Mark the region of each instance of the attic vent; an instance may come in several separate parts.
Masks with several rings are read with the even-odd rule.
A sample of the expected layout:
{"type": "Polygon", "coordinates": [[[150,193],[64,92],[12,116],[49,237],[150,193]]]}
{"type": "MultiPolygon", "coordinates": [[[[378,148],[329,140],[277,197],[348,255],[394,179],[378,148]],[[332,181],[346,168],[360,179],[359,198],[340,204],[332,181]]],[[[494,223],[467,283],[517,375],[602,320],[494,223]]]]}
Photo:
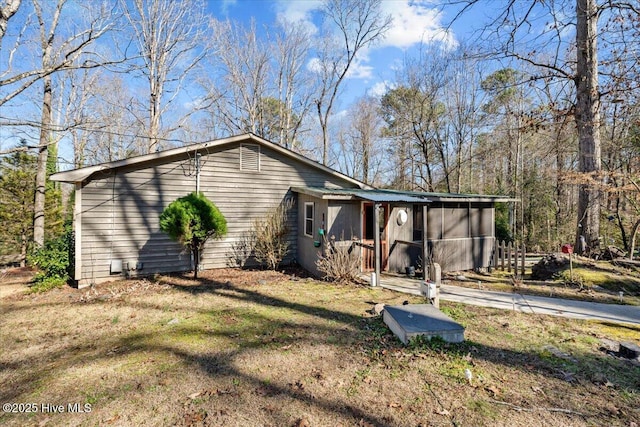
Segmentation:
{"type": "Polygon", "coordinates": [[[256,144],[240,144],[240,171],[254,171],[256,172],[260,171],[260,146],[256,144]]]}

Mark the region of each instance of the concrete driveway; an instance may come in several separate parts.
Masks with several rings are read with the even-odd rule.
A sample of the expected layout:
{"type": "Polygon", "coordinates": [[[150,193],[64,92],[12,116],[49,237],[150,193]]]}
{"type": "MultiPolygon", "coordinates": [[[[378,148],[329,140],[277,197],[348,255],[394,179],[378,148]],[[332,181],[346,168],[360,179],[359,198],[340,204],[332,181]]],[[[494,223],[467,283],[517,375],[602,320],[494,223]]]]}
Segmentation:
{"type": "Polygon", "coordinates": [[[559,316],[573,318],[628,323],[640,325],[640,307],[636,306],[597,303],[546,297],[534,296],[512,293],[478,290],[448,285],[442,285],[440,295],[441,300],[451,301],[474,305],[512,310],[526,313],[530,313],[559,316]]]}
{"type": "MultiPolygon", "coordinates": [[[[467,288],[443,284],[440,289],[440,300],[450,301],[479,306],[511,310],[522,312],[566,317],[570,318],[594,320],[640,325],[640,307],[636,306],[597,303],[546,297],[524,295],[515,293],[499,292],[467,288]]],[[[394,281],[387,281],[383,279],[380,287],[384,288],[420,296],[419,282],[414,280],[394,281]]]]}

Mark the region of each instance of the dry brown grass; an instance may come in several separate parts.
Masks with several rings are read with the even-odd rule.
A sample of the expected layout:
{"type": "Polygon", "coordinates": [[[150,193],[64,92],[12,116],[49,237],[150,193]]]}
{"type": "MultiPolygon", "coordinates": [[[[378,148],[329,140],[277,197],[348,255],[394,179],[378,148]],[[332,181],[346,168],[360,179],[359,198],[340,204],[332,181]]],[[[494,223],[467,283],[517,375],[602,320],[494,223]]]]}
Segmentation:
{"type": "Polygon", "coordinates": [[[328,284],[275,272],[231,270],[206,271],[198,281],[182,276],[109,283],[88,290],[58,289],[42,294],[4,296],[1,302],[0,401],[45,404],[91,403],[90,414],[0,414],[0,425],[88,425],[339,426],[498,425],[523,426],[632,425],[640,422],[640,368],[600,351],[600,338],[638,340],[640,328],[585,322],[443,303],[443,310],[465,325],[467,342],[460,345],[438,344],[404,348],[369,311],[376,302],[399,304],[409,297],[384,290],[328,284]],[[571,355],[576,361],[559,359],[541,348],[550,344],[571,355]],[[474,374],[470,383],[465,379],[465,368],[474,374]]]}

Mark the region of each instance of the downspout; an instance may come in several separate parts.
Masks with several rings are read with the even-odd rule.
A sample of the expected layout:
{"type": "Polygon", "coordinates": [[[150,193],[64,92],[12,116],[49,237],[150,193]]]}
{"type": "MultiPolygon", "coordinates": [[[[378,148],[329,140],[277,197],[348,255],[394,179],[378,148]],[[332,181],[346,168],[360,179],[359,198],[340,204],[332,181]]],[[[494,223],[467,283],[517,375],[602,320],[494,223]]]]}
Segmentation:
{"type": "Polygon", "coordinates": [[[200,162],[201,158],[201,154],[197,151],[195,156],[196,176],[196,193],[199,194],[200,192],[200,178],[201,164],[200,162]]]}
{"type": "Polygon", "coordinates": [[[82,249],[82,182],[75,182],[75,197],[73,223],[75,238],[75,244],[74,253],[75,257],[74,262],[74,275],[73,279],[76,285],[80,288],[85,284],[80,282],[83,278],[82,249]]]}
{"type": "Polygon", "coordinates": [[[374,260],[375,282],[374,286],[380,286],[381,259],[381,246],[379,225],[380,209],[380,204],[375,202],[374,207],[374,216],[373,220],[374,236],[374,260]]]}
{"type": "Polygon", "coordinates": [[[428,207],[425,203],[422,207],[422,233],[423,231],[422,240],[422,252],[423,262],[422,260],[423,268],[423,280],[426,282],[429,278],[429,271],[428,273],[429,266],[429,262],[428,243],[427,239],[428,211],[428,207]]]}

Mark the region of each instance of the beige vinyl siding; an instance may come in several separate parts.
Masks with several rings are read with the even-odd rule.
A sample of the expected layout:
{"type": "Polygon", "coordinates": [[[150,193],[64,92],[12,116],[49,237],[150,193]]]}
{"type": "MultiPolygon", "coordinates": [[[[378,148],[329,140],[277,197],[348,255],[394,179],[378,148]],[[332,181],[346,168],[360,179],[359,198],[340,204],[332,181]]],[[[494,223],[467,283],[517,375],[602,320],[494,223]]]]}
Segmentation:
{"type": "MultiPolygon", "coordinates": [[[[117,277],[109,274],[110,260],[121,260],[132,265],[142,262],[142,271],[132,271],[131,275],[190,270],[190,254],[159,230],[158,219],[163,209],[176,199],[196,190],[195,155],[190,153],[126,168],[97,173],[82,188],[80,232],[82,253],[80,257],[82,264],[80,282],[89,283],[117,277]]],[[[309,166],[264,146],[260,146],[260,171],[246,171],[240,169],[240,144],[236,142],[201,151],[200,190],[216,204],[228,221],[228,235],[221,240],[208,242],[203,253],[203,268],[225,267],[229,265],[234,247],[257,219],[263,218],[268,211],[288,198],[295,198],[289,187],[303,186],[353,187],[353,184],[329,173],[309,166]]],[[[293,207],[289,221],[290,229],[289,240],[292,258],[296,257],[298,225],[293,207]]]]}
{"type": "Polygon", "coordinates": [[[303,268],[312,274],[320,277],[322,274],[317,268],[315,263],[324,249],[324,244],[319,247],[314,247],[314,242],[317,241],[324,243],[322,238],[318,233],[318,229],[322,226],[322,218],[325,217],[325,228],[327,224],[328,200],[321,200],[305,194],[298,194],[298,228],[302,231],[297,234],[297,252],[298,256],[297,260],[303,268]],[[314,228],[312,237],[304,234],[304,217],[305,203],[314,203],[314,228]]]}

